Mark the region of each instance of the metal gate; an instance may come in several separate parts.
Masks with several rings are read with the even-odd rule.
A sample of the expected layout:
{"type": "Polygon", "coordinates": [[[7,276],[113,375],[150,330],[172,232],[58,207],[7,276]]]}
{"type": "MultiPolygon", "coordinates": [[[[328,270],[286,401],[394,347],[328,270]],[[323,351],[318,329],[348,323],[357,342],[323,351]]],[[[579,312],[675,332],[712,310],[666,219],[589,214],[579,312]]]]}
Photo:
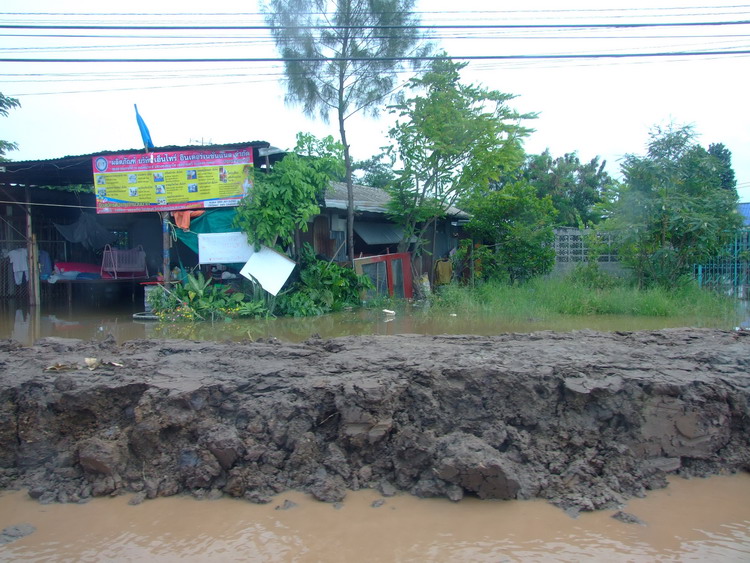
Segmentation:
{"type": "Polygon", "coordinates": [[[695,265],[693,273],[700,286],[742,299],[747,299],[750,295],[750,229],[743,229],[736,235],[732,244],[728,245],[722,254],[703,264],[695,265]]]}

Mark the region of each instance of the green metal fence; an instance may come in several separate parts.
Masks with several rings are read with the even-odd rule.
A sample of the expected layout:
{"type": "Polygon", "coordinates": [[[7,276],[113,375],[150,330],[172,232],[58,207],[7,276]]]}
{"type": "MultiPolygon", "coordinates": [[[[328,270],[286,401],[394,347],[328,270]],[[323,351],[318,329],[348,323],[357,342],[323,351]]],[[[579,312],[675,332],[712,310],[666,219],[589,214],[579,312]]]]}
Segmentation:
{"type": "Polygon", "coordinates": [[[750,298],[750,229],[742,229],[736,236],[732,244],[728,245],[724,252],[710,261],[694,266],[694,276],[700,286],[742,299],[750,298]]]}

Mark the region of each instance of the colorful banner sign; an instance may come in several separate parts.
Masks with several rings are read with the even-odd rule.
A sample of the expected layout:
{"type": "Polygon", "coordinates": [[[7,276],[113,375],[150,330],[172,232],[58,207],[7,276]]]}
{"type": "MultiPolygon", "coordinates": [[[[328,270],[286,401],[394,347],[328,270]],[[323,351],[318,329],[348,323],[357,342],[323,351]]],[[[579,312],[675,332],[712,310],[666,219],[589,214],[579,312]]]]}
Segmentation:
{"type": "Polygon", "coordinates": [[[96,156],[92,160],[97,213],[123,213],[165,211],[236,206],[252,187],[253,159],[252,147],[233,150],[196,150],[96,156]]]}

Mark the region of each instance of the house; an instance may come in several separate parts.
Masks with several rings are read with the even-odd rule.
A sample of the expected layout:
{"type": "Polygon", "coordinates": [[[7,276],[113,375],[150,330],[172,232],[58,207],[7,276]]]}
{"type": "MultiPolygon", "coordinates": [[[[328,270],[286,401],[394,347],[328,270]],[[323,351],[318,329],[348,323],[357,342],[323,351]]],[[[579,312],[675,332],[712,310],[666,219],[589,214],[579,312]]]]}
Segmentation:
{"type": "MultiPolygon", "coordinates": [[[[413,274],[428,274],[430,283],[434,283],[435,261],[457,247],[460,224],[469,218],[468,214],[454,207],[449,207],[445,218],[437,221],[425,236],[429,240],[424,253],[413,262],[413,257],[408,253],[399,253],[398,248],[404,237],[403,228],[391,220],[388,214],[389,194],[382,189],[355,184],[353,188],[354,204],[354,244],[355,268],[359,273],[368,275],[375,286],[374,294],[412,298],[413,274]]],[[[341,182],[332,182],[324,197],[324,205],[307,233],[302,233],[302,242],[309,242],[319,255],[342,262],[347,260],[346,241],[348,200],[347,186],[341,182]]]]}
{"type": "MultiPolygon", "coordinates": [[[[403,239],[403,230],[388,217],[389,194],[383,189],[354,184],[353,188],[355,217],[354,228],[355,237],[354,246],[354,256],[360,256],[393,253],[403,239]]],[[[302,239],[315,244],[316,252],[330,258],[342,261],[346,259],[346,253],[343,243],[345,239],[348,202],[347,189],[343,182],[333,182],[326,192],[322,212],[316,219],[311,230],[312,234],[302,239]]],[[[436,228],[430,230],[427,235],[430,241],[427,248],[433,256],[439,257],[447,254],[451,249],[455,248],[459,222],[468,220],[468,214],[452,206],[448,211],[446,218],[438,222],[436,228]]],[[[431,261],[421,271],[430,271],[431,261]]]]}
{"type": "MultiPolygon", "coordinates": [[[[92,166],[92,159],[104,156],[113,158],[146,153],[132,149],[35,161],[6,162],[0,164],[0,300],[37,304],[66,298],[70,305],[75,296],[139,299],[140,283],[173,266],[192,267],[197,266],[197,232],[231,232],[234,207],[206,208],[187,231],[172,229],[176,238],[165,258],[165,229],[162,215],[155,211],[121,212],[102,212],[101,194],[107,181],[92,166]],[[53,279],[49,269],[56,264],[72,264],[68,269],[78,273],[75,279],[53,279]],[[30,273],[42,257],[44,265],[38,275],[18,275],[26,260],[25,271],[30,273]],[[129,271],[118,273],[118,266],[129,271]]],[[[354,254],[361,258],[395,254],[404,234],[389,218],[387,213],[388,193],[379,189],[357,185],[354,189],[355,229],[354,254]]],[[[328,259],[346,262],[346,237],[347,191],[344,183],[332,183],[321,203],[321,213],[315,217],[307,232],[299,233],[299,243],[311,243],[317,254],[328,259]]],[[[447,254],[457,244],[458,222],[469,218],[461,211],[452,207],[445,219],[429,232],[428,254],[416,266],[416,272],[432,272],[433,259],[447,254]]],[[[284,155],[263,141],[205,147],[158,147],[153,152],[188,151],[198,149],[220,151],[252,147],[252,161],[257,172],[261,172],[284,155]]],[[[226,171],[219,167],[220,181],[226,181],[226,171]]],[[[163,194],[163,184],[155,185],[155,194],[163,194]]]]}
{"type": "MultiPolygon", "coordinates": [[[[36,304],[55,301],[65,296],[70,304],[74,295],[93,298],[108,297],[116,299],[127,293],[136,300],[135,291],[142,291],[133,274],[138,273],[140,279],[163,270],[163,231],[162,218],[158,212],[116,213],[98,213],[100,184],[94,192],[94,169],[91,163],[95,157],[117,157],[123,155],[143,154],[142,150],[131,149],[34,161],[0,162],[0,300],[36,304]],[[137,250],[143,261],[143,270],[135,273],[131,264],[126,267],[130,276],[111,276],[103,271],[106,245],[113,249],[137,250]],[[27,275],[42,258],[42,270],[48,270],[45,264],[72,264],[71,271],[80,271],[80,278],[54,280],[48,271],[40,271],[39,276],[27,275]],[[102,279],[95,280],[97,272],[102,279]]],[[[264,170],[283,155],[264,140],[209,147],[214,151],[252,148],[252,161],[257,169],[264,170]]],[[[206,147],[167,146],[155,149],[162,152],[210,149],[206,147]]]]}

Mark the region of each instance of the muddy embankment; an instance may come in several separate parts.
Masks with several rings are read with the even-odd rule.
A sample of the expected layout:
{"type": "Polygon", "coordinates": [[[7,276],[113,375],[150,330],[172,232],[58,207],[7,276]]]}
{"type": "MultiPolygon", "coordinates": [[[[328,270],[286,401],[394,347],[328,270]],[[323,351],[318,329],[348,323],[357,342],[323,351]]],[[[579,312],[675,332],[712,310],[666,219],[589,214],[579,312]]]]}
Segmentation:
{"type": "Polygon", "coordinates": [[[665,483],[666,474],[701,475],[750,469],[750,332],[676,329],[636,333],[550,332],[492,337],[456,336],[349,337],[293,344],[271,341],[232,343],[139,340],[125,343],[46,339],[29,348],[9,341],[0,342],[0,488],[25,487],[40,501],[74,502],[101,495],[134,493],[134,501],[190,491],[198,496],[230,495],[261,503],[287,489],[303,489],[322,501],[341,502],[347,491],[372,486],[387,495],[399,490],[422,496],[443,496],[457,500],[468,494],[501,499],[542,497],[571,510],[611,507],[665,483]]]}

